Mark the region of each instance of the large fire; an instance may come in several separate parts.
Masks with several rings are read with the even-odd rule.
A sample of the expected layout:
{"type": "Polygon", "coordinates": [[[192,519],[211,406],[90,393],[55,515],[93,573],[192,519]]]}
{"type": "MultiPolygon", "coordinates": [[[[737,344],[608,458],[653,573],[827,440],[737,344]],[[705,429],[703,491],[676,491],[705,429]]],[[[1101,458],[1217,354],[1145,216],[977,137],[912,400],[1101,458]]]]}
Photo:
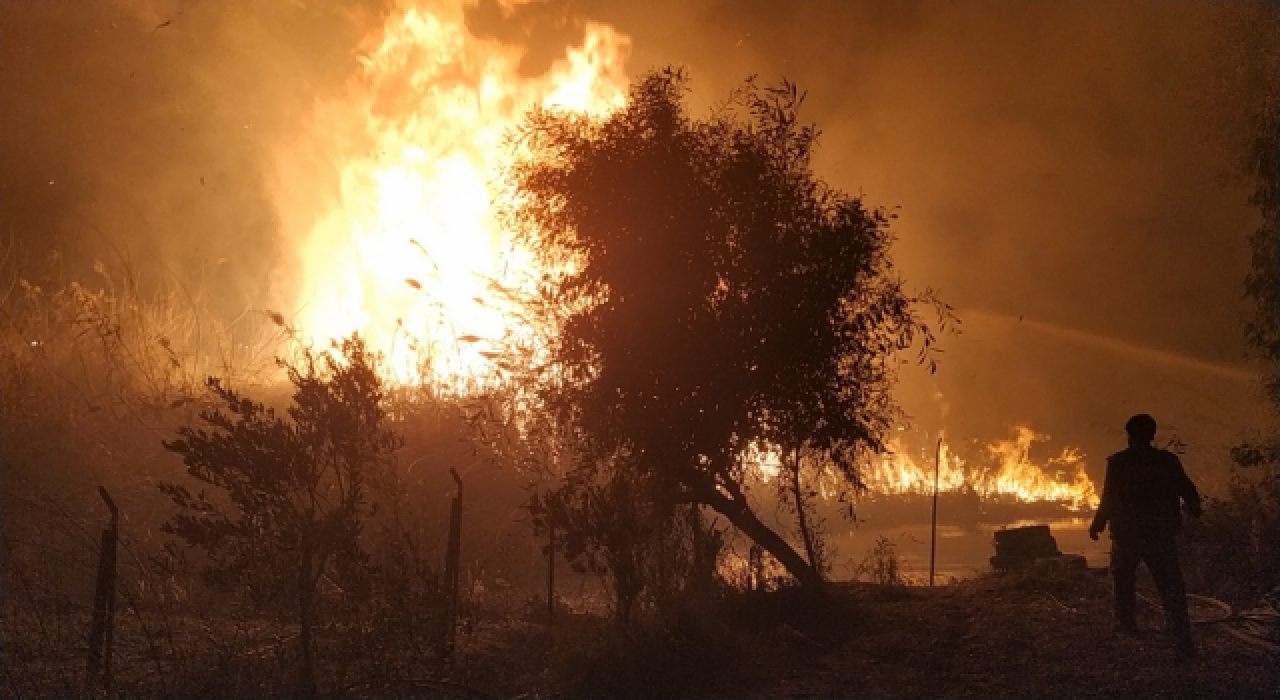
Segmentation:
{"type": "MultiPolygon", "coordinates": [[[[491,343],[522,323],[508,299],[538,276],[528,255],[517,250],[495,219],[496,174],[508,148],[505,138],[529,108],[536,105],[601,115],[621,105],[625,97],[628,38],[601,24],[585,23],[582,44],[571,48],[542,75],[521,75],[523,47],[475,37],[465,25],[465,0],[413,0],[403,3],[364,44],[359,73],[343,97],[317,104],[312,125],[281,149],[275,190],[286,257],[276,272],[275,293],[304,338],[322,342],[358,331],[388,357],[401,380],[418,380],[416,361],[424,354],[431,358],[429,381],[446,382],[484,374],[491,343]]],[[[985,497],[1004,496],[1023,501],[1063,501],[1078,509],[1095,506],[1098,500],[1077,453],[1069,450],[1042,467],[1028,460],[1031,443],[1042,436],[1020,427],[1014,439],[991,444],[988,463],[968,465],[943,445],[940,482],[942,492],[970,489],[985,497]]],[[[932,459],[914,460],[898,442],[868,473],[867,484],[877,493],[929,493],[933,485],[932,459]]]]}
{"type": "Polygon", "coordinates": [[[627,83],[624,66],[629,41],[605,25],[586,23],[583,44],[572,48],[543,75],[523,76],[519,70],[524,48],[472,36],[465,25],[462,0],[420,0],[403,4],[367,42],[358,76],[344,99],[318,105],[312,129],[284,151],[277,194],[290,257],[277,272],[277,294],[304,337],[321,342],[358,331],[390,357],[394,369],[404,379],[413,378],[411,343],[432,358],[431,380],[446,381],[483,373],[488,345],[518,323],[504,290],[520,289],[533,278],[529,257],[516,250],[494,219],[495,173],[506,151],[505,137],[532,105],[601,114],[622,104],[627,83]],[[338,192],[325,191],[322,180],[337,171],[338,192]]]}

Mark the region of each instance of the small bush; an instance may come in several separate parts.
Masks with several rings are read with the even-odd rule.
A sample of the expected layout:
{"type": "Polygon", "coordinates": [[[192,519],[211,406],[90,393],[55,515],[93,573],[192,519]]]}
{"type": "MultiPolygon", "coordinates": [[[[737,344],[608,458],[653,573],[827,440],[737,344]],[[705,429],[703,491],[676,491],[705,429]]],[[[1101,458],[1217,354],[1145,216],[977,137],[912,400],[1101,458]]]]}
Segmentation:
{"type": "Polygon", "coordinates": [[[909,582],[902,571],[896,551],[896,546],[888,537],[881,535],[857,568],[857,577],[866,579],[872,583],[889,586],[905,586],[909,582]]]}
{"type": "Polygon", "coordinates": [[[1207,499],[1201,519],[1190,519],[1185,528],[1184,563],[1189,590],[1201,592],[1235,604],[1253,604],[1263,595],[1280,584],[1280,562],[1277,557],[1280,547],[1280,523],[1277,493],[1277,465],[1269,450],[1236,450],[1238,466],[1233,473],[1226,497],[1207,499]],[[1257,461],[1241,460],[1246,454],[1260,457],[1257,461]]]}

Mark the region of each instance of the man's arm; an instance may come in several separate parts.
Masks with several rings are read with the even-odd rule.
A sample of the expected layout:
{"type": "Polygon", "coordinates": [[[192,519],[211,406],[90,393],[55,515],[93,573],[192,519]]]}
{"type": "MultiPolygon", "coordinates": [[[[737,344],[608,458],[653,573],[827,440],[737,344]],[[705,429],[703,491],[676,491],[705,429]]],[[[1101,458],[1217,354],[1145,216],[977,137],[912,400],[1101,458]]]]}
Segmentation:
{"type": "Polygon", "coordinates": [[[1174,460],[1176,467],[1178,494],[1185,505],[1186,512],[1193,517],[1199,517],[1202,512],[1201,498],[1196,487],[1187,474],[1180,461],[1175,455],[1174,460]]]}
{"type": "Polygon", "coordinates": [[[1104,484],[1099,506],[1089,530],[1089,535],[1092,540],[1098,540],[1099,535],[1106,527],[1107,523],[1111,518],[1114,507],[1112,482],[1113,478],[1112,460],[1108,460],[1104,480],[1104,484]]]}

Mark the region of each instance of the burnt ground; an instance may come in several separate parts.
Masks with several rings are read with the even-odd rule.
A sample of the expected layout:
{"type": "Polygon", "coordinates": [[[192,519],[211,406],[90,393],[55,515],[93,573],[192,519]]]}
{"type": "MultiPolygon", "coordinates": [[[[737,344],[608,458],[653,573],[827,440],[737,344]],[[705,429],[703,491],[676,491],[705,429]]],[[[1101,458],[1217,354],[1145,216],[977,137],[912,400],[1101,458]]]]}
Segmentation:
{"type": "MultiPolygon", "coordinates": [[[[542,624],[479,621],[461,644],[458,666],[451,673],[460,696],[532,697],[722,697],[726,698],[931,697],[1041,697],[1274,698],[1280,696],[1280,668],[1276,658],[1240,642],[1217,624],[1197,624],[1198,656],[1177,662],[1163,634],[1159,608],[1140,603],[1141,633],[1136,639],[1112,633],[1109,582],[1103,570],[1046,576],[993,577],[932,588],[834,584],[830,602],[817,607],[786,596],[703,605],[667,626],[676,633],[621,632],[597,618],[567,616],[550,635],[542,624]]],[[[1217,611],[1193,609],[1193,618],[1210,618],[1217,611]]]]}

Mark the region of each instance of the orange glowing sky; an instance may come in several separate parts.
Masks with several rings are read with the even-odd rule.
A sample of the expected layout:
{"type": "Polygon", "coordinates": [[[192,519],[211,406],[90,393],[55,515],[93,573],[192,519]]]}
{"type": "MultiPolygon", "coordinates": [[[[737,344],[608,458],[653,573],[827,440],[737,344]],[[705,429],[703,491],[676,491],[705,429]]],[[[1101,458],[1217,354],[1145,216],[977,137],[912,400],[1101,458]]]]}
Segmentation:
{"type": "Polygon", "coordinates": [[[93,4],[0,3],[0,228],[42,256],[42,247],[61,248],[72,273],[124,249],[149,269],[173,271],[229,314],[276,307],[317,339],[355,329],[390,339],[399,320],[434,351],[445,376],[480,367],[485,343],[512,325],[492,281],[516,287],[530,270],[492,221],[493,176],[504,132],[527,106],[538,104],[601,111],[615,102],[630,77],[659,65],[684,65],[692,75],[696,110],[711,105],[748,75],[791,78],[809,91],[806,114],[824,130],[817,168],[839,188],[864,192],[871,204],[901,205],[897,257],[909,286],[937,286],[966,322],[964,335],[949,341],[938,376],[904,369],[900,398],[924,435],[944,431],[971,462],[1022,425],[1054,437],[1030,444],[1028,462],[1044,466],[1068,447],[1082,452],[1086,473],[1098,479],[1103,455],[1122,446],[1126,416],[1146,410],[1187,444],[1192,475],[1217,473],[1225,446],[1261,426],[1262,409],[1239,333],[1248,233],[1259,223],[1237,163],[1255,116],[1275,99],[1276,24],[1256,15],[1270,10],[1247,3],[866,2],[785,4],[710,0],[670,1],[261,3],[238,8],[173,0],[118,0],[93,4]]]}

